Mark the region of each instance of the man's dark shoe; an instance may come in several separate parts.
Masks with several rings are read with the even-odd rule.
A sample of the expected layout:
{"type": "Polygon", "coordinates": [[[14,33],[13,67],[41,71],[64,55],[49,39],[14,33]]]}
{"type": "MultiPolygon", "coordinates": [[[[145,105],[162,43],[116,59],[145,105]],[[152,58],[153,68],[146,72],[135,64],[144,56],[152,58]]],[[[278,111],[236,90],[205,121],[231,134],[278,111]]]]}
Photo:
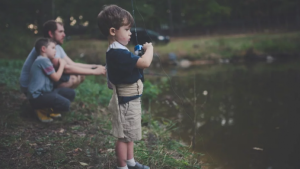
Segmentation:
{"type": "Polygon", "coordinates": [[[137,162],[136,161],[136,165],[134,166],[129,166],[128,164],[128,169],[150,169],[150,167],[143,165],[137,162]]]}

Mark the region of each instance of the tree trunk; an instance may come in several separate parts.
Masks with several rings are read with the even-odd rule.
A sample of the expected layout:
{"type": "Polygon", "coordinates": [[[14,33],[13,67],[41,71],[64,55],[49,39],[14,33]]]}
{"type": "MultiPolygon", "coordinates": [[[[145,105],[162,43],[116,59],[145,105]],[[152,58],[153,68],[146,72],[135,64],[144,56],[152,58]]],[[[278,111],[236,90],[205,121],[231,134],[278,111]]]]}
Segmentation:
{"type": "Polygon", "coordinates": [[[170,35],[173,35],[173,20],[172,11],[172,7],[171,0],[168,0],[169,12],[169,23],[170,27],[169,25],[170,33],[170,35]]]}

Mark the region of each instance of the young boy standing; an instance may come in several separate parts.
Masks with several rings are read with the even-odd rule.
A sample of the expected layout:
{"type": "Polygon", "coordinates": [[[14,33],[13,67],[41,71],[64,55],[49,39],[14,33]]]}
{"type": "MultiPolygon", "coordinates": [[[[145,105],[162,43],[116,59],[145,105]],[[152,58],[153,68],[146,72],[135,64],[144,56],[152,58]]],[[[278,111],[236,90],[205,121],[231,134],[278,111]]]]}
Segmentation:
{"type": "Polygon", "coordinates": [[[107,72],[108,80],[112,83],[113,91],[113,95],[108,106],[109,110],[112,114],[112,134],[117,138],[115,151],[117,158],[117,169],[150,169],[149,167],[134,161],[134,141],[140,140],[142,136],[141,127],[141,97],[143,90],[143,84],[141,80],[143,77],[142,69],[149,67],[152,61],[153,55],[153,47],[151,43],[146,43],[142,46],[145,52],[141,57],[135,55],[128,50],[126,46],[130,40],[130,26],[134,24],[133,18],[129,12],[115,5],[104,6],[106,7],[99,13],[97,20],[100,31],[108,38],[109,46],[106,53],[107,72]]]}
{"type": "Polygon", "coordinates": [[[35,110],[38,117],[42,122],[49,122],[53,121],[52,117],[61,117],[61,114],[57,112],[63,112],[68,111],[70,106],[70,102],[74,100],[75,96],[75,90],[68,88],[61,88],[53,89],[53,82],[57,82],[61,77],[66,63],[63,59],[59,59],[59,67],[56,73],[51,60],[55,57],[56,51],[55,46],[55,42],[47,38],[42,38],[37,40],[35,46],[36,52],[40,54],[35,61],[34,61],[30,70],[29,79],[28,91],[26,92],[30,103],[35,110]],[[45,110],[48,108],[50,110],[45,110]]]}

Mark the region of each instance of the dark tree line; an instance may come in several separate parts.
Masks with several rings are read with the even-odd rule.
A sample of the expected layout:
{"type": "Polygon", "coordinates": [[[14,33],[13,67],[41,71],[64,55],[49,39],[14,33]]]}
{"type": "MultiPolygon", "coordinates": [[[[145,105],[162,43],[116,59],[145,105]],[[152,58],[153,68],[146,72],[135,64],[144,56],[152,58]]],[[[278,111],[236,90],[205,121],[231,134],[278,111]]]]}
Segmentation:
{"type": "Polygon", "coordinates": [[[236,31],[246,31],[252,29],[257,31],[267,29],[296,29],[300,27],[300,0],[204,0],[142,0],[140,1],[134,0],[43,0],[0,0],[0,18],[1,22],[0,27],[2,31],[33,32],[37,29],[39,34],[43,22],[49,19],[56,19],[59,15],[63,20],[67,31],[83,28],[83,24],[88,22],[88,25],[83,30],[90,33],[94,31],[97,27],[96,22],[96,16],[105,4],[116,4],[126,9],[132,13],[133,12],[132,3],[134,8],[134,15],[136,20],[137,26],[165,32],[169,34],[178,35],[185,35],[189,33],[209,33],[213,31],[217,32],[236,31]],[[30,24],[37,26],[32,29],[27,29],[30,24]],[[76,20],[75,25],[73,20],[76,20]]]}

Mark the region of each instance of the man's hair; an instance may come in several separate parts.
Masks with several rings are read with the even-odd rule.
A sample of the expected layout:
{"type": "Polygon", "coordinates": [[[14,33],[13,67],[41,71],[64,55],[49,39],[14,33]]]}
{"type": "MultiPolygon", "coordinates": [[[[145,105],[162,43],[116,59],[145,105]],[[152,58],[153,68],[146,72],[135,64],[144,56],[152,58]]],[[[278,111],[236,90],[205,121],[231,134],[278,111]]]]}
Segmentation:
{"type": "Polygon", "coordinates": [[[50,38],[49,31],[50,31],[54,34],[57,29],[57,24],[59,24],[63,26],[63,23],[55,21],[56,20],[48,20],[50,21],[46,21],[43,25],[43,36],[46,38],[50,38]]]}
{"type": "Polygon", "coordinates": [[[42,46],[48,47],[48,46],[51,42],[54,43],[55,43],[52,39],[46,38],[42,38],[38,39],[35,43],[35,49],[38,54],[41,54],[41,50],[42,46]]]}
{"type": "Polygon", "coordinates": [[[98,26],[103,35],[107,37],[111,34],[109,34],[109,29],[113,27],[114,28],[118,30],[121,26],[128,25],[132,25],[134,22],[134,20],[132,16],[129,12],[122,8],[116,5],[107,5],[109,6],[104,6],[102,11],[98,14],[97,20],[98,26]]]}

